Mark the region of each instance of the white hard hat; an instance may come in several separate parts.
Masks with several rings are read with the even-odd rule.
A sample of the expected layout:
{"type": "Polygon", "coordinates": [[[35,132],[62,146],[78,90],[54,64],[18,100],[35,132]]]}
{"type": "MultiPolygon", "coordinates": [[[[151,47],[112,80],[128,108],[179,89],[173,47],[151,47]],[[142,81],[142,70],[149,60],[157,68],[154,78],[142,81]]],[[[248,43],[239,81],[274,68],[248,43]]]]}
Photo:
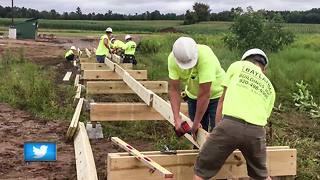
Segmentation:
{"type": "Polygon", "coordinates": [[[71,46],[70,50],[71,49],[72,50],[76,50],[76,47],[75,46],[71,46]]]}
{"type": "Polygon", "coordinates": [[[112,29],[113,28],[109,27],[104,31],[112,33],[112,29]]]}
{"type": "Polygon", "coordinates": [[[250,49],[245,52],[242,57],[241,60],[244,60],[248,57],[252,55],[260,55],[264,57],[266,61],[266,67],[268,64],[268,60],[267,56],[262,50],[257,48],[252,48],[254,49],[250,49]]]}
{"type": "Polygon", "coordinates": [[[125,40],[127,40],[133,37],[130,35],[126,35],[125,38],[125,40]]]}
{"type": "Polygon", "coordinates": [[[173,45],[173,49],[172,51],[177,63],[180,68],[185,69],[189,69],[193,67],[197,64],[198,58],[198,51],[197,44],[192,38],[188,37],[181,37],[177,39],[173,45]]]}

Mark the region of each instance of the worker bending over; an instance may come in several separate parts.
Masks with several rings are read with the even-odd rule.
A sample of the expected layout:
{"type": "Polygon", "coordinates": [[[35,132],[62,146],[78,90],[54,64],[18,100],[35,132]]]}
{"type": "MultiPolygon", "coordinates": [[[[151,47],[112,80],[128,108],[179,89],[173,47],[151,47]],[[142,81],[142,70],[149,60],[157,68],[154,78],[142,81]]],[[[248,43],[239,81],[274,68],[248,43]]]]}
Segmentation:
{"type": "Polygon", "coordinates": [[[111,44],[112,52],[113,54],[117,54],[120,55],[122,51],[122,47],[123,48],[125,44],[120,40],[119,40],[114,37],[112,38],[111,39],[111,44]]]}
{"type": "Polygon", "coordinates": [[[100,39],[96,52],[96,58],[99,63],[104,63],[106,56],[110,56],[109,55],[111,51],[110,45],[110,41],[112,33],[112,28],[108,27],[106,30],[106,34],[100,37],[100,39]]]}
{"type": "Polygon", "coordinates": [[[219,97],[222,95],[223,89],[221,85],[225,74],[225,71],[221,68],[220,63],[210,47],[196,43],[191,37],[181,37],[175,41],[172,51],[168,57],[168,68],[170,81],[169,82],[170,88],[169,96],[174,118],[175,128],[176,131],[182,131],[181,125],[182,120],[179,114],[180,110],[181,97],[180,94],[181,80],[185,85],[185,91],[187,96],[187,100],[190,119],[194,122],[191,129],[194,134],[199,127],[201,122],[202,127],[207,131],[209,130],[209,121],[212,128],[215,126],[215,122],[216,108],[218,104],[219,97]]]}
{"type": "Polygon", "coordinates": [[[125,44],[123,47],[124,51],[124,54],[123,63],[131,63],[136,66],[137,62],[135,58],[135,54],[134,56],[136,49],[136,43],[132,40],[132,36],[130,35],[126,35],[125,38],[126,43],[125,44]]]}
{"type": "Polygon", "coordinates": [[[67,61],[72,61],[76,60],[77,56],[76,53],[77,55],[77,51],[75,46],[71,46],[71,48],[65,53],[65,57],[67,61]]]}
{"type": "Polygon", "coordinates": [[[240,58],[244,61],[233,62],[227,71],[226,76],[222,84],[224,88],[223,96],[221,96],[217,110],[217,115],[216,119],[219,124],[214,128],[201,148],[195,164],[194,171],[195,173],[194,180],[205,179],[209,179],[217,174],[227,158],[234,150],[239,149],[246,160],[248,174],[252,179],[259,180],[269,179],[266,164],[266,133],[264,128],[273,108],[275,99],[275,91],[270,81],[264,74],[268,65],[268,59],[265,53],[259,49],[250,49],[240,58]]]}

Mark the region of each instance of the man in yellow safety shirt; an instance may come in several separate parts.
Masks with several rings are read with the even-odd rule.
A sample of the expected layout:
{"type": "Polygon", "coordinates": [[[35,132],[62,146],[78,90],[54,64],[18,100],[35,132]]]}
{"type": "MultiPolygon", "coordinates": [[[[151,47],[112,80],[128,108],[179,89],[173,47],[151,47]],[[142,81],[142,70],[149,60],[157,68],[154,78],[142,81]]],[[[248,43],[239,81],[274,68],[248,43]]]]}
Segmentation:
{"type": "Polygon", "coordinates": [[[181,80],[185,85],[185,90],[187,97],[189,116],[193,122],[192,131],[194,136],[201,123],[202,127],[207,131],[209,131],[209,122],[212,129],[215,125],[216,108],[218,104],[219,97],[222,95],[223,89],[221,85],[225,74],[225,72],[222,68],[218,59],[213,52],[210,47],[201,44],[197,44],[191,37],[180,37],[174,43],[172,51],[168,57],[168,68],[170,81],[169,82],[170,87],[169,91],[170,101],[173,113],[176,133],[178,131],[182,131],[182,120],[179,114],[181,99],[180,92],[181,80]]]}
{"type": "Polygon", "coordinates": [[[124,54],[123,63],[132,63],[134,65],[138,64],[137,63],[137,62],[134,55],[136,50],[136,43],[132,40],[132,36],[130,35],[126,35],[125,38],[126,43],[125,44],[123,47],[124,51],[124,54]]]}
{"type": "Polygon", "coordinates": [[[111,51],[110,44],[110,39],[112,34],[112,30],[109,26],[106,30],[106,34],[100,37],[100,39],[96,52],[96,58],[99,63],[104,63],[106,56],[108,56],[109,55],[111,51]]]}
{"type": "Polygon", "coordinates": [[[65,53],[65,57],[67,61],[74,61],[75,60],[77,56],[76,55],[76,51],[77,51],[75,47],[76,46],[71,46],[71,48],[65,53]]]}
{"type": "Polygon", "coordinates": [[[113,37],[112,39],[111,37],[111,43],[112,53],[116,53],[116,54],[120,52],[122,50],[122,46],[123,48],[125,44],[120,40],[117,39],[113,37]]]}
{"type": "Polygon", "coordinates": [[[242,57],[242,61],[238,61],[233,63],[226,72],[226,76],[222,84],[224,88],[223,94],[220,99],[217,111],[216,121],[219,123],[208,136],[206,141],[201,148],[194,167],[195,175],[193,179],[196,180],[209,179],[216,175],[224,163],[227,158],[234,150],[239,149],[246,160],[248,174],[252,179],[261,180],[269,179],[266,163],[266,133],[264,128],[273,108],[275,99],[275,91],[270,81],[265,75],[265,71],[268,65],[268,59],[265,53],[261,50],[256,48],[246,51],[242,57]]]}

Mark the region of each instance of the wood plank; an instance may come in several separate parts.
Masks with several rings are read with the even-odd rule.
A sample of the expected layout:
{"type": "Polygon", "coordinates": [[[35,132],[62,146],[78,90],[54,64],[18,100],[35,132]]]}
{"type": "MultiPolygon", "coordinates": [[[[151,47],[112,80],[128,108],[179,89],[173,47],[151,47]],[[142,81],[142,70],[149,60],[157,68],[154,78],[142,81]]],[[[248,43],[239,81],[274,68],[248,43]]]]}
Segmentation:
{"type": "Polygon", "coordinates": [[[84,124],[85,123],[79,122],[79,127],[74,139],[75,157],[76,161],[77,179],[80,180],[98,180],[96,168],[92,151],[87,133],[84,124]]]}
{"type": "Polygon", "coordinates": [[[85,47],[85,51],[88,58],[91,58],[91,52],[86,48],[85,47]]]}
{"type": "Polygon", "coordinates": [[[73,116],[68,129],[67,132],[67,138],[68,140],[72,139],[74,135],[76,130],[77,130],[79,120],[82,108],[84,99],[82,98],[80,98],[77,105],[73,116]]]}
{"type": "Polygon", "coordinates": [[[132,70],[133,69],[133,65],[130,63],[120,63],[119,65],[126,70],[132,70]]]}
{"type": "Polygon", "coordinates": [[[107,58],[106,58],[104,63],[105,63],[110,70],[114,71],[115,69],[115,63],[110,60],[107,58]]]}
{"type": "Polygon", "coordinates": [[[81,65],[81,69],[82,71],[91,70],[109,70],[109,69],[105,64],[101,63],[82,63],[81,65]]]}
{"type": "Polygon", "coordinates": [[[119,138],[117,137],[112,137],[111,140],[125,150],[135,157],[138,160],[144,164],[149,167],[152,173],[156,171],[164,178],[173,178],[173,174],[171,172],[164,168],[160,165],[147,156],[143,154],[136,149],[119,138]]]}
{"type": "Polygon", "coordinates": [[[75,76],[74,87],[77,87],[79,84],[80,78],[80,74],[78,74],[75,76]]]}
{"type": "Polygon", "coordinates": [[[67,72],[64,77],[63,80],[64,81],[69,81],[72,74],[72,72],[67,72]]]}
{"type": "Polygon", "coordinates": [[[78,84],[75,97],[75,99],[74,97],[75,101],[78,99],[80,99],[81,95],[82,87],[81,89],[81,84],[78,84]]]}
{"type": "MultiPolygon", "coordinates": [[[[87,94],[134,94],[134,91],[133,91],[127,86],[125,82],[121,81],[90,81],[88,82],[87,83],[87,94]]],[[[141,84],[148,89],[152,90],[156,93],[167,93],[168,91],[168,85],[167,81],[141,81],[141,84]]]]}
{"type": "MultiPolygon", "coordinates": [[[[93,121],[127,121],[148,120],[166,120],[161,115],[152,108],[147,105],[143,103],[91,103],[90,106],[90,120],[93,121]]],[[[184,104],[181,104],[181,110],[184,114],[188,114],[188,107],[186,103],[182,103],[184,104]]]]}
{"type": "MultiPolygon", "coordinates": [[[[161,178],[153,174],[148,173],[148,169],[141,162],[136,160],[133,156],[116,153],[109,153],[107,161],[107,171],[108,179],[122,179],[131,174],[134,174],[136,179],[153,180],[157,180],[161,178]]],[[[184,151],[182,152],[178,151],[176,155],[169,155],[158,153],[141,152],[146,155],[147,155],[162,166],[174,174],[174,179],[185,180],[192,179],[193,175],[193,166],[198,153],[193,151],[188,152],[184,151]]],[[[273,149],[267,148],[267,164],[270,177],[271,176],[292,176],[296,175],[296,149],[273,149]]],[[[247,173],[245,160],[240,151],[234,151],[228,158],[219,172],[214,178],[217,179],[242,178],[248,177],[247,173]]]]}
{"type": "MultiPolygon", "coordinates": [[[[158,84],[158,87],[157,87],[154,89],[149,90],[150,86],[149,88],[144,85],[140,82],[139,82],[132,77],[131,75],[126,72],[125,72],[123,76],[123,80],[131,89],[134,92],[148,105],[150,105],[151,101],[152,101],[152,97],[154,93],[154,92],[157,93],[156,91],[158,91],[156,88],[159,88],[159,90],[162,86],[162,84],[158,84]]],[[[168,88],[168,85],[166,82],[166,87],[163,87],[166,89],[162,89],[166,91],[165,93],[167,93],[168,88]]]]}
{"type": "MultiPolygon", "coordinates": [[[[109,70],[86,70],[84,71],[83,72],[83,79],[86,80],[122,80],[122,79],[118,74],[113,71],[109,70]]],[[[147,78],[147,70],[128,70],[127,72],[133,77],[136,79],[141,80],[146,80],[147,78]]]]}

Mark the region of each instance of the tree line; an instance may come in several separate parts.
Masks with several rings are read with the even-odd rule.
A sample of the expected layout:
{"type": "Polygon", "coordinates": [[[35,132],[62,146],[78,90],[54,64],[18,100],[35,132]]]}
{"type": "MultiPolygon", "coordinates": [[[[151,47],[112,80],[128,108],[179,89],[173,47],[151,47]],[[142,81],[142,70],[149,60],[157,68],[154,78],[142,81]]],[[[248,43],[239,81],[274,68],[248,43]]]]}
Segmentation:
{"type": "MultiPolygon", "coordinates": [[[[208,4],[200,3],[196,2],[193,6],[193,10],[187,10],[185,14],[178,15],[175,13],[161,13],[160,11],[156,10],[152,12],[147,11],[143,13],[127,14],[123,14],[115,13],[109,10],[105,13],[84,13],[83,14],[79,6],[75,11],[70,12],[66,12],[60,13],[53,9],[49,11],[39,11],[34,9],[22,7],[14,7],[14,18],[30,18],[53,19],[76,20],[184,20],[185,24],[190,24],[199,22],[204,21],[233,21],[235,17],[240,13],[244,13],[241,7],[233,8],[228,11],[224,11],[216,13],[212,13],[208,4]]],[[[262,10],[258,10],[258,12],[262,13],[268,18],[272,19],[276,17],[281,18],[284,22],[291,23],[320,23],[320,8],[315,8],[305,11],[284,11],[262,10]]],[[[0,18],[9,18],[12,16],[12,12],[11,7],[4,7],[0,5],[0,18]]]]}

